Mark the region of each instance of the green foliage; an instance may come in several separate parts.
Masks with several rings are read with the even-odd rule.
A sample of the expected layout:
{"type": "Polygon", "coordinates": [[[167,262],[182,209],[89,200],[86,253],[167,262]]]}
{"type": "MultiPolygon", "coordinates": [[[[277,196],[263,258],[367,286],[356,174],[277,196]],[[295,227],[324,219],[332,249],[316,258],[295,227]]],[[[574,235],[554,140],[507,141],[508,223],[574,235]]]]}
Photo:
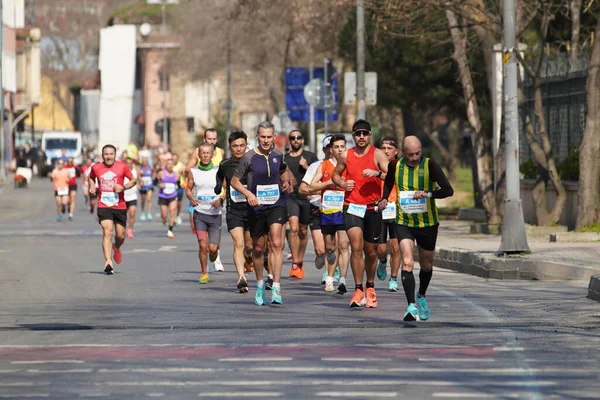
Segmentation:
{"type": "Polygon", "coordinates": [[[600,224],[595,224],[591,225],[583,226],[580,230],[583,232],[587,232],[600,233],[600,224]]]}
{"type": "Polygon", "coordinates": [[[521,173],[525,179],[536,179],[537,177],[537,166],[535,161],[531,159],[521,164],[519,169],[521,173]]]}
{"type": "Polygon", "coordinates": [[[560,178],[563,180],[579,181],[579,153],[578,149],[574,146],[569,154],[558,166],[560,178]]]}

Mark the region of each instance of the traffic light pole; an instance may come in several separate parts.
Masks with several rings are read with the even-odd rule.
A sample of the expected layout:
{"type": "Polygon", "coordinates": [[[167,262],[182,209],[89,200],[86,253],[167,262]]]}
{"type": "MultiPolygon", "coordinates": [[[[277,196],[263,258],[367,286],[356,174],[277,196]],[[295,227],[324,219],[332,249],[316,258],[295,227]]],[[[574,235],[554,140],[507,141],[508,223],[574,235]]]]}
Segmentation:
{"type": "Polygon", "coordinates": [[[328,61],[329,61],[326,57],[324,60],[324,86],[323,84],[324,90],[323,98],[324,106],[324,132],[327,137],[328,134],[328,110],[329,106],[328,99],[329,90],[328,73],[328,61]]]}

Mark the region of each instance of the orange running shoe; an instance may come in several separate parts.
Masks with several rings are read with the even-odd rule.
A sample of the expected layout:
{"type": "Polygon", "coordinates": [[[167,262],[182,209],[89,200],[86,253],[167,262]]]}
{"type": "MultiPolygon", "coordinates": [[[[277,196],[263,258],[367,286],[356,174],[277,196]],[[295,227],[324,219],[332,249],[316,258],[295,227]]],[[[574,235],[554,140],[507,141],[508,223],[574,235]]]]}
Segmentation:
{"type": "Polygon", "coordinates": [[[127,231],[127,238],[134,238],[134,236],[131,228],[130,227],[127,231]]]}
{"type": "Polygon", "coordinates": [[[360,307],[364,305],[365,305],[366,301],[363,291],[357,288],[354,293],[352,298],[350,302],[350,308],[360,307]]]}
{"type": "Polygon", "coordinates": [[[303,279],[304,275],[304,271],[303,266],[299,266],[297,271],[296,274],[296,278],[299,279],[303,279]]]}
{"type": "Polygon", "coordinates": [[[254,271],[253,263],[252,258],[246,258],[245,262],[244,263],[244,267],[246,272],[250,273],[254,271]]]}
{"type": "Polygon", "coordinates": [[[374,288],[367,288],[366,291],[366,307],[369,308],[376,308],[378,303],[376,293],[374,288]]]}
{"type": "Polygon", "coordinates": [[[114,243],[113,246],[113,252],[114,252],[113,256],[114,260],[117,264],[121,264],[123,256],[122,257],[122,252],[118,249],[115,248],[114,243]]]}
{"type": "Polygon", "coordinates": [[[290,271],[289,277],[294,277],[298,278],[298,272],[299,268],[297,264],[295,263],[294,263],[290,271]]]}

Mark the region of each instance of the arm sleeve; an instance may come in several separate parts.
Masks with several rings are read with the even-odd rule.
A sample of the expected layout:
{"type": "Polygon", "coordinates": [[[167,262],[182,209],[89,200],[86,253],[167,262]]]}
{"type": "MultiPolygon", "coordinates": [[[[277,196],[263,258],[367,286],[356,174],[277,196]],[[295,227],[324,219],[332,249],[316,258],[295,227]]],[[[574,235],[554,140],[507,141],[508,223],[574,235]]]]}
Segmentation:
{"type": "Polygon", "coordinates": [[[396,168],[397,160],[392,160],[388,165],[388,171],[385,178],[382,198],[387,200],[392,191],[394,187],[395,172],[396,168]]]}
{"type": "Polygon", "coordinates": [[[239,162],[234,174],[234,176],[238,177],[241,180],[247,175],[250,164],[253,154],[252,155],[253,150],[251,150],[246,153],[239,162]]]}
{"type": "Polygon", "coordinates": [[[439,165],[431,159],[429,161],[429,168],[430,178],[439,185],[439,189],[432,191],[432,198],[437,199],[441,199],[449,197],[453,195],[454,191],[451,185],[443,171],[439,165]]]}

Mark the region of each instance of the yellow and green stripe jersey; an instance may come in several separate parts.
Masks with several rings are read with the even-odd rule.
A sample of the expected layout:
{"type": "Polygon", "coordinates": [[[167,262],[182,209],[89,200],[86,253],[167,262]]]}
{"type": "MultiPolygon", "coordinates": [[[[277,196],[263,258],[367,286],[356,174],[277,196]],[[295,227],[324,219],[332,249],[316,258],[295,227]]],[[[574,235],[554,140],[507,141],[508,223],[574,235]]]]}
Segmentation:
{"type": "Polygon", "coordinates": [[[431,178],[429,168],[429,158],[423,157],[418,166],[414,167],[407,165],[402,157],[396,164],[395,177],[395,181],[397,193],[396,208],[397,210],[396,223],[404,226],[420,228],[439,225],[438,211],[433,198],[426,198],[427,212],[421,213],[410,214],[402,212],[401,203],[401,191],[423,191],[431,193],[435,188],[435,183],[431,178]]]}

